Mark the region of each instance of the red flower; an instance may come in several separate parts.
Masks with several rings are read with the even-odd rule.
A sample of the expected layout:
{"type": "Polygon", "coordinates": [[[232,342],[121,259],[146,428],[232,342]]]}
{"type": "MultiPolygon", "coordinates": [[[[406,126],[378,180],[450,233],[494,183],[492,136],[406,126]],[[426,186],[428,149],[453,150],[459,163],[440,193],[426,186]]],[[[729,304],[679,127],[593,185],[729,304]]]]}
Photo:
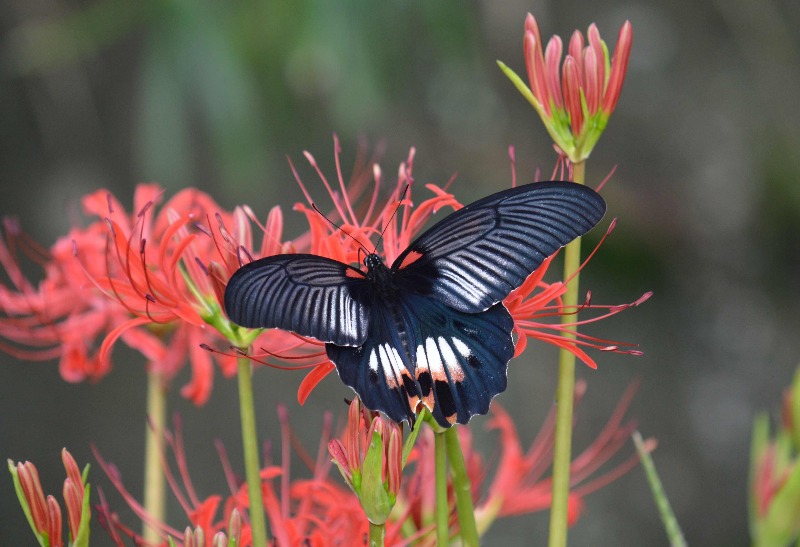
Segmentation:
{"type": "MultiPolygon", "coordinates": [[[[63,547],[62,516],[61,508],[55,498],[50,494],[45,498],[36,467],[30,462],[13,464],[10,459],[8,463],[17,491],[19,500],[35,535],[41,544],[48,544],[52,547],[63,547]]],[[[67,475],[63,488],[63,495],[67,511],[67,523],[70,545],[78,540],[88,542],[90,514],[89,499],[89,487],[85,480],[88,468],[83,477],[74,460],[67,450],[62,449],[62,459],[67,475]]]]}
{"type": "Polygon", "coordinates": [[[335,439],[329,442],[328,450],[346,482],[359,498],[362,508],[372,524],[384,524],[394,506],[401,483],[403,446],[400,426],[376,412],[368,411],[357,396],[349,405],[347,426],[342,440],[335,439]]]}
{"type": "Polygon", "coordinates": [[[106,299],[99,298],[86,286],[86,277],[73,257],[73,245],[78,243],[90,252],[95,252],[105,244],[105,233],[98,224],[83,230],[74,230],[66,237],[59,240],[48,250],[41,247],[22,232],[17,222],[5,218],[5,237],[0,238],[0,260],[9,280],[8,284],[0,283],[0,309],[4,313],[0,320],[0,336],[8,342],[0,344],[0,349],[21,359],[42,360],[60,358],[60,373],[66,381],[77,382],[87,379],[97,380],[109,371],[108,363],[100,360],[94,340],[123,320],[126,314],[122,307],[106,299]],[[29,256],[44,269],[44,278],[37,286],[22,274],[20,250],[29,256]]]}
{"type": "MultiPolygon", "coordinates": [[[[549,509],[551,501],[551,478],[545,475],[552,463],[555,418],[553,410],[527,449],[522,446],[511,418],[497,402],[491,408],[487,429],[499,431],[498,454],[492,459],[498,462],[493,472],[484,463],[484,459],[473,447],[469,428],[459,428],[458,432],[471,484],[479,533],[484,534],[497,518],[526,514],[549,509]]],[[[592,444],[574,458],[571,468],[571,489],[569,503],[569,522],[573,525],[580,516],[586,496],[622,476],[639,462],[635,454],[598,476],[597,472],[613,458],[628,441],[636,424],[632,422],[623,423],[623,419],[637,386],[633,385],[624,395],[607,424],[592,444]]],[[[420,534],[425,532],[424,523],[432,522],[435,496],[434,489],[433,442],[431,430],[422,431],[409,460],[409,466],[414,468],[410,475],[405,477],[397,505],[407,509],[420,534]]],[[[575,400],[581,399],[586,389],[585,383],[579,383],[575,400]]],[[[455,500],[449,487],[449,503],[455,511],[455,500]]]]}
{"type": "MultiPolygon", "coordinates": [[[[263,500],[276,545],[360,546],[368,533],[368,521],[358,497],[350,488],[343,488],[329,477],[331,462],[324,447],[328,446],[347,483],[356,484],[356,473],[367,473],[363,466],[369,438],[377,430],[375,417],[354,403],[350,407],[351,415],[341,441],[329,442],[331,417],[327,415],[316,460],[311,460],[304,450],[297,452],[312,474],[309,479],[293,479],[289,473],[290,447],[295,445],[285,409],[279,408],[283,447],[280,465],[268,465],[261,470],[263,500]]],[[[495,403],[486,428],[499,431],[498,453],[490,460],[498,463],[493,471],[484,463],[485,459],[472,445],[469,427],[458,430],[472,489],[479,531],[483,535],[497,518],[531,513],[549,508],[551,491],[550,480],[545,474],[552,462],[554,416],[550,415],[530,445],[523,449],[511,418],[495,403]]],[[[390,441],[379,449],[386,456],[378,464],[380,485],[397,498],[393,509],[386,513],[386,545],[406,545],[412,541],[431,546],[433,538],[434,490],[433,441],[431,428],[423,428],[410,455],[401,484],[399,454],[399,437],[390,426],[381,434],[390,441]]],[[[235,528],[230,523],[240,515],[246,515],[249,507],[247,489],[234,475],[223,448],[219,450],[229,489],[228,493],[200,496],[192,483],[188,470],[180,423],[176,421],[174,432],[165,434],[166,446],[171,452],[171,459],[165,453],[162,458],[166,478],[185,515],[184,530],[189,529],[194,546],[200,533],[208,541],[222,532],[230,537],[232,529],[239,530],[241,546],[250,545],[250,530],[246,519],[241,519],[235,528]]],[[[570,506],[570,523],[579,518],[586,496],[618,478],[637,464],[635,454],[598,475],[598,471],[610,462],[628,440],[636,424],[622,421],[636,388],[632,385],[623,397],[606,425],[594,441],[573,460],[570,506]]],[[[186,531],[155,521],[126,489],[118,470],[94,451],[100,465],[136,515],[163,535],[165,546],[168,538],[186,538],[186,531]]],[[[122,523],[103,498],[99,511],[101,523],[118,545],[123,545],[123,538],[141,541],[137,533],[122,523]]],[[[455,499],[450,487],[448,501],[451,516],[455,514],[455,499]]],[[[587,387],[579,382],[576,398],[582,397],[587,387]]],[[[456,527],[457,521],[454,517],[449,525],[456,527]]]]}
{"type": "MultiPolygon", "coordinates": [[[[612,306],[604,306],[587,303],[579,308],[569,308],[563,305],[561,298],[566,291],[571,278],[565,282],[545,283],[543,278],[554,257],[550,257],[518,288],[509,295],[504,301],[514,320],[517,337],[515,357],[520,355],[526,349],[528,338],[544,341],[569,351],[591,368],[598,368],[595,360],[583,349],[588,347],[604,351],[641,355],[639,350],[620,348],[631,344],[622,344],[598,339],[582,333],[572,333],[573,337],[563,335],[569,327],[589,324],[617,314],[624,310],[642,303],[652,296],[651,292],[646,293],[632,303],[612,306]],[[555,316],[570,315],[587,308],[595,310],[606,309],[605,313],[598,316],[569,323],[542,321],[555,316]]],[[[608,232],[613,229],[613,222],[608,232]]]]}
{"type": "MultiPolygon", "coordinates": [[[[289,472],[291,432],[285,410],[279,410],[284,447],[281,465],[267,465],[261,472],[264,505],[276,546],[342,546],[361,545],[370,530],[358,499],[349,489],[343,488],[329,479],[330,461],[324,448],[329,438],[330,416],[326,416],[326,423],[316,461],[306,461],[314,475],[309,479],[293,480],[289,472]]],[[[247,514],[249,504],[246,484],[239,482],[235,477],[223,448],[219,449],[229,489],[227,494],[214,494],[201,499],[194,487],[187,469],[180,424],[176,422],[174,434],[167,433],[165,438],[171,450],[178,476],[167,463],[167,454],[163,456],[165,474],[173,493],[183,508],[188,524],[183,533],[163,522],[156,522],[125,488],[118,470],[106,461],[94,450],[99,463],[114,485],[137,516],[161,532],[164,539],[159,545],[166,547],[169,538],[175,539],[184,538],[184,545],[199,545],[198,538],[205,538],[207,546],[212,537],[219,537],[221,531],[230,538],[232,529],[240,535],[238,545],[245,547],[251,545],[249,524],[238,516],[247,514]]],[[[120,522],[118,517],[104,500],[99,509],[101,523],[118,547],[124,545],[123,538],[130,537],[137,546],[143,539],[129,527],[120,522]]],[[[392,522],[387,525],[387,545],[400,544],[400,522],[392,522]]],[[[304,451],[299,455],[307,460],[304,451]]]]}
{"type": "MultiPolygon", "coordinates": [[[[544,424],[526,451],[522,449],[514,424],[502,408],[495,404],[492,417],[487,426],[500,432],[502,451],[493,481],[487,488],[488,495],[479,505],[476,516],[477,520],[524,514],[550,508],[552,490],[551,479],[544,474],[551,464],[554,436],[555,410],[551,411],[544,424]]],[[[614,457],[628,441],[636,426],[634,421],[623,423],[624,415],[637,388],[635,384],[626,391],[603,430],[587,448],[573,459],[571,466],[569,508],[568,519],[571,526],[576,522],[583,508],[585,496],[597,490],[626,473],[639,462],[636,453],[598,477],[590,478],[614,457]]],[[[578,382],[575,393],[576,406],[586,392],[586,382],[578,382]]]]}
{"type": "MultiPolygon", "coordinates": [[[[6,221],[6,241],[0,241],[0,261],[10,282],[0,285],[0,336],[10,343],[0,343],[0,348],[23,359],[48,359],[59,356],[61,374],[68,382],[100,378],[111,369],[110,353],[119,339],[146,356],[150,370],[158,373],[168,383],[188,361],[193,375],[181,393],[197,404],[203,404],[210,395],[215,360],[226,376],[236,373],[235,357],[203,350],[210,344],[242,343],[242,333],[223,315],[221,299],[228,278],[246,256],[257,256],[289,251],[293,245],[281,243],[282,219],[280,208],[274,208],[262,226],[247,207],[226,214],[208,195],[193,189],[184,190],[162,204],[163,191],[154,184],[141,184],[135,189],[133,213],[128,213],[115,197],[103,189],[82,198],[84,212],[96,219],[85,228],[74,228],[48,250],[41,249],[20,231],[16,223],[6,221]],[[45,278],[36,286],[24,277],[19,264],[18,249],[26,251],[42,264],[45,278]],[[253,252],[256,229],[264,233],[253,252]]],[[[286,339],[285,333],[265,333],[264,339],[286,339]]]]}
{"type": "Polygon", "coordinates": [[[557,146],[575,164],[587,159],[606,126],[619,98],[626,72],[632,44],[632,26],[627,20],[620,29],[613,60],[609,58],[608,49],[595,24],[590,24],[588,31],[588,46],[579,30],[573,33],[562,67],[560,66],[563,49],[561,37],[553,36],[549,41],[546,49],[542,49],[542,41],[537,22],[530,13],[525,20],[524,53],[529,86],[503,63],[499,63],[501,68],[537,111],[557,146]]]}
{"type": "Polygon", "coordinates": [[[76,243],[76,256],[98,292],[124,308],[128,316],[105,335],[99,353],[101,363],[106,362],[116,341],[120,338],[146,356],[150,366],[168,382],[188,361],[192,368],[192,379],[180,392],[197,404],[203,404],[209,398],[213,376],[213,361],[216,357],[224,375],[232,375],[236,369],[233,359],[219,355],[213,356],[200,348],[202,344],[226,339],[218,331],[207,327],[222,316],[212,280],[206,266],[218,252],[214,239],[208,236],[209,229],[201,226],[211,218],[223,218],[220,208],[208,195],[193,189],[182,190],[159,208],[163,192],[157,185],[145,184],[137,186],[134,197],[134,214],[128,214],[120,203],[108,192],[101,190],[84,197],[84,211],[99,218],[90,228],[102,223],[107,226],[105,244],[102,251],[76,243]]]}

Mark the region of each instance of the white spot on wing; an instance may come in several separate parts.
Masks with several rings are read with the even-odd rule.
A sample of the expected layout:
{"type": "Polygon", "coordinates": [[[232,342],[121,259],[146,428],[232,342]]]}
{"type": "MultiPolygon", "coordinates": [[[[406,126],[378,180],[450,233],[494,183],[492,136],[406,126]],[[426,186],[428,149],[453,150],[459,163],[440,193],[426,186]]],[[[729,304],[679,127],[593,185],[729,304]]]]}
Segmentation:
{"type": "Polygon", "coordinates": [[[397,374],[399,375],[406,368],[403,362],[397,349],[394,346],[390,347],[391,352],[390,354],[393,358],[397,374]]]}
{"type": "MultiPolygon", "coordinates": [[[[416,353],[416,366],[418,371],[424,371],[429,369],[429,366],[426,352],[424,347],[420,344],[417,348],[416,353]]],[[[419,376],[419,372],[417,372],[417,376],[419,376]]]]}
{"type": "Polygon", "coordinates": [[[372,349],[370,354],[369,363],[369,367],[372,371],[377,372],[378,370],[378,358],[376,354],[375,349],[372,349]]]}
{"type": "Polygon", "coordinates": [[[378,347],[380,360],[381,364],[385,371],[391,370],[391,363],[388,355],[386,351],[386,345],[381,345],[378,347]]]}
{"type": "Polygon", "coordinates": [[[432,338],[427,338],[425,347],[427,355],[427,359],[430,371],[433,377],[437,379],[442,377],[444,371],[440,353],[435,340],[432,338]]]}
{"type": "Polygon", "coordinates": [[[390,388],[394,388],[402,384],[402,373],[407,370],[404,364],[397,349],[388,344],[383,344],[378,347],[380,360],[384,375],[390,388]]]}
{"type": "Polygon", "coordinates": [[[443,337],[439,337],[438,342],[439,348],[445,365],[451,377],[455,380],[463,379],[463,371],[461,368],[459,361],[447,340],[443,337]]]}
{"type": "Polygon", "coordinates": [[[465,359],[469,358],[472,354],[471,350],[463,341],[456,337],[452,337],[453,344],[457,350],[465,359]]]}

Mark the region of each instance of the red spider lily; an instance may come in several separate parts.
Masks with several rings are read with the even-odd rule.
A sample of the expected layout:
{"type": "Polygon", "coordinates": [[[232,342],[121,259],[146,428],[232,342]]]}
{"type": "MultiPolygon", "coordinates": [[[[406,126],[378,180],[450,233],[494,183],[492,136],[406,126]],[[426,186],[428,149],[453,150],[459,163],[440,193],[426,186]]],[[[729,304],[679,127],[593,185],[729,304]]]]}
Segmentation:
{"type": "MultiPolygon", "coordinates": [[[[381,236],[384,263],[390,264],[421,232],[428,221],[441,209],[459,210],[463,205],[445,188],[430,183],[425,186],[433,195],[414,206],[412,196],[414,188],[413,162],[416,151],[412,148],[406,161],[400,164],[396,181],[389,185],[390,198],[381,205],[377,198],[384,180],[380,166],[373,166],[373,189],[368,200],[349,190],[339,167],[340,143],[335,139],[338,191],[334,189],[320,169],[312,155],[306,152],[305,156],[329,192],[334,208],[333,216],[342,222],[337,230],[315,209],[298,203],[294,208],[306,214],[310,227],[310,252],[347,263],[360,264],[365,248],[374,249],[374,236],[381,236]]],[[[542,280],[551,261],[547,261],[504,301],[515,322],[514,329],[518,337],[516,356],[526,348],[528,338],[534,338],[568,349],[590,367],[597,368],[596,362],[582,349],[586,347],[622,353],[640,353],[634,350],[622,350],[619,344],[582,335],[577,340],[561,335],[569,324],[545,323],[544,318],[574,314],[579,310],[564,307],[561,298],[570,280],[550,284],[542,280]]],[[[322,344],[311,340],[302,340],[321,348],[316,354],[297,355],[304,367],[313,367],[301,384],[298,395],[301,405],[316,385],[335,368],[322,351],[322,344]]],[[[616,306],[598,306],[587,303],[582,309],[606,309],[605,313],[573,324],[586,324],[614,315],[649,298],[648,292],[634,303],[616,306]]],[[[294,166],[295,177],[312,205],[312,200],[294,166]]],[[[363,187],[364,169],[360,169],[359,188],[363,187]]]]}
{"type": "MultiPolygon", "coordinates": [[[[554,436],[555,410],[551,411],[540,430],[527,450],[523,452],[514,424],[502,408],[496,405],[487,427],[499,431],[503,448],[494,478],[487,489],[488,494],[475,513],[478,520],[523,514],[550,508],[552,490],[551,479],[543,477],[551,462],[554,436]]],[[[594,441],[580,454],[573,459],[571,466],[568,522],[573,525],[581,515],[584,497],[612,482],[632,469],[639,461],[635,454],[598,477],[590,478],[617,454],[630,437],[636,426],[634,421],[623,423],[624,416],[638,386],[634,383],[626,391],[606,425],[594,441]]],[[[576,387],[574,402],[579,403],[586,391],[586,382],[579,382],[576,387]]],[[[654,442],[650,441],[647,446],[652,450],[654,442]]]]}
{"type": "Polygon", "coordinates": [[[235,374],[236,366],[233,357],[206,352],[200,345],[218,342],[240,342],[240,337],[222,313],[220,300],[229,274],[239,266],[242,249],[253,249],[253,222],[264,232],[258,251],[263,255],[289,250],[281,242],[282,214],[276,207],[262,226],[247,208],[240,208],[226,214],[208,195],[193,189],[184,190],[162,204],[163,191],[154,184],[141,184],[134,191],[134,214],[130,214],[109,192],[101,190],[83,197],[82,204],[86,214],[98,218],[85,228],[74,228],[49,250],[43,250],[23,234],[14,222],[6,221],[6,240],[0,242],[0,259],[10,283],[0,285],[0,336],[12,343],[1,344],[0,348],[21,358],[38,359],[61,358],[61,375],[69,381],[99,378],[110,370],[110,351],[120,339],[147,357],[150,369],[169,382],[188,361],[192,368],[192,378],[181,394],[200,405],[210,397],[215,359],[225,375],[235,374]],[[25,251],[42,264],[45,276],[37,287],[25,278],[19,265],[18,249],[25,251]]]}
{"type": "MultiPolygon", "coordinates": [[[[36,467],[30,462],[13,464],[10,459],[8,463],[20,503],[32,529],[40,544],[55,547],[63,547],[62,514],[60,507],[54,496],[49,495],[45,498],[36,467]]],[[[89,505],[89,486],[86,482],[88,466],[82,475],[68,450],[62,449],[62,459],[67,475],[63,488],[63,495],[67,511],[67,526],[70,544],[79,543],[88,545],[89,525],[91,512],[89,505]]]]}
{"type": "MultiPolygon", "coordinates": [[[[156,333],[140,329],[128,330],[127,326],[141,326],[147,323],[139,318],[129,319],[134,309],[130,301],[130,288],[113,278],[121,272],[133,278],[143,273],[131,258],[133,250],[120,251],[120,237],[136,221],[127,217],[118,202],[107,193],[98,192],[83,198],[85,212],[99,215],[101,219],[82,229],[76,228],[54,245],[50,251],[39,251],[37,257],[44,267],[45,278],[36,287],[22,275],[14,248],[21,242],[27,245],[23,249],[38,249],[13,224],[5,223],[9,244],[0,245],[0,258],[11,282],[9,286],[1,286],[2,306],[5,316],[0,324],[0,334],[17,345],[2,348],[21,358],[49,358],[60,355],[62,376],[69,381],[79,381],[87,378],[98,379],[111,368],[106,350],[121,336],[130,345],[143,353],[167,377],[174,375],[186,354],[187,343],[193,342],[187,332],[175,331],[167,345],[156,333]],[[114,257],[125,261],[126,268],[115,267],[114,257]],[[98,352],[96,345],[98,340],[106,340],[98,352]],[[93,280],[100,291],[93,287],[89,280],[93,280]],[[20,344],[34,349],[19,349],[20,344]],[[112,250],[117,254],[110,258],[112,250]]],[[[141,185],[136,191],[136,201],[140,203],[158,190],[153,185],[141,185]]],[[[209,383],[196,374],[193,388],[196,402],[204,401],[203,389],[196,386],[209,383]]],[[[143,240],[153,232],[151,224],[145,225],[145,206],[138,218],[143,240]]],[[[172,329],[164,324],[161,330],[165,333],[172,329]]],[[[143,242],[139,251],[144,254],[147,248],[143,242]]],[[[201,359],[208,360],[208,356],[201,352],[201,359]]],[[[198,360],[197,368],[205,364],[198,360]]]]}
{"type": "MultiPolygon", "coordinates": [[[[330,465],[325,448],[329,437],[330,415],[326,416],[326,423],[316,460],[311,460],[304,451],[298,452],[313,474],[311,479],[292,480],[290,474],[290,445],[294,443],[285,410],[280,408],[283,442],[282,465],[267,465],[261,472],[264,505],[276,546],[340,546],[361,545],[368,534],[368,524],[357,498],[349,489],[343,488],[328,478],[330,465]]],[[[230,492],[223,495],[215,494],[200,499],[193,485],[186,466],[186,457],[178,421],[174,434],[166,434],[166,444],[170,447],[178,476],[174,474],[165,454],[163,458],[165,474],[172,490],[185,512],[189,525],[184,533],[164,523],[156,522],[125,488],[118,470],[95,453],[100,465],[137,516],[160,531],[164,539],[158,546],[166,546],[169,538],[176,540],[184,539],[184,545],[200,545],[198,538],[206,539],[204,545],[217,545],[209,542],[227,528],[228,538],[234,530],[240,536],[237,545],[251,546],[250,527],[245,517],[249,505],[246,485],[236,480],[223,448],[218,448],[230,492]],[[235,526],[231,525],[234,519],[239,519],[235,526]]],[[[123,546],[126,536],[136,545],[147,545],[137,533],[120,522],[104,500],[99,510],[101,523],[117,546],[123,546]]],[[[388,523],[386,545],[401,544],[399,523],[388,523]]]]}
{"type": "Polygon", "coordinates": [[[99,355],[101,362],[107,360],[114,344],[121,338],[135,347],[149,359],[151,369],[159,373],[168,382],[188,360],[192,368],[192,377],[181,393],[197,404],[203,404],[211,393],[214,357],[227,377],[235,373],[234,359],[219,355],[213,356],[201,348],[200,344],[227,339],[220,335],[221,313],[214,282],[206,265],[219,255],[219,248],[206,225],[212,217],[221,220],[235,216],[222,213],[220,208],[207,194],[191,189],[181,191],[160,207],[163,191],[156,185],[145,184],[137,186],[134,196],[134,214],[128,214],[120,203],[109,193],[101,190],[87,196],[83,200],[84,210],[107,225],[105,247],[102,254],[88,251],[76,243],[76,255],[96,290],[125,309],[129,318],[115,326],[104,338],[99,355]],[[208,324],[216,325],[217,329],[207,329],[208,324]]]}
{"type": "Polygon", "coordinates": [[[108,363],[100,360],[94,340],[126,317],[125,310],[111,301],[99,298],[84,286],[86,278],[73,257],[73,241],[78,241],[88,250],[99,249],[105,239],[104,231],[95,226],[82,231],[74,230],[66,237],[59,240],[49,250],[43,248],[21,231],[18,223],[10,219],[4,219],[4,237],[0,239],[0,262],[7,275],[8,283],[0,283],[0,335],[6,342],[0,342],[0,349],[21,359],[40,360],[59,358],[61,375],[68,382],[78,382],[86,379],[97,380],[109,372],[108,363]],[[25,253],[44,270],[44,279],[36,285],[23,274],[20,253],[25,253]]]}
{"type": "MultiPolygon", "coordinates": [[[[497,466],[489,483],[490,470],[483,463],[484,459],[473,447],[469,428],[458,428],[465,460],[472,487],[477,525],[480,533],[485,533],[495,520],[502,517],[526,514],[549,509],[551,501],[551,479],[544,475],[551,464],[554,435],[554,411],[549,416],[527,450],[523,448],[510,417],[496,402],[491,408],[491,416],[486,428],[499,431],[497,466]]],[[[621,423],[636,387],[632,386],[622,398],[610,419],[595,441],[573,460],[569,509],[569,524],[574,524],[580,516],[586,496],[624,475],[639,462],[635,454],[599,476],[591,478],[621,450],[635,427],[634,422],[621,423]]],[[[397,505],[407,507],[411,520],[418,525],[432,520],[434,508],[433,443],[431,432],[426,430],[422,433],[408,461],[416,466],[409,477],[405,477],[397,505]]],[[[575,400],[582,398],[586,388],[585,383],[579,383],[575,400]]],[[[455,501],[451,490],[448,502],[455,508],[455,501]]]]}
{"type": "MultiPolygon", "coordinates": [[[[316,458],[310,457],[294,440],[285,409],[279,408],[282,431],[281,465],[266,465],[261,473],[264,504],[277,545],[349,546],[362,544],[368,533],[368,521],[359,499],[351,489],[342,487],[329,477],[331,462],[327,457],[326,444],[349,484],[355,482],[353,469],[360,469],[369,436],[376,428],[373,414],[364,415],[362,408],[355,403],[350,406],[351,417],[341,439],[328,442],[331,419],[327,415],[316,458]],[[292,445],[313,476],[309,479],[292,479],[289,466],[292,445]]],[[[479,529],[484,534],[497,518],[546,510],[550,503],[550,479],[544,475],[552,460],[553,416],[549,416],[529,447],[524,450],[509,415],[495,403],[487,428],[499,431],[497,464],[493,472],[484,465],[484,457],[472,446],[469,428],[458,428],[472,486],[479,529]]],[[[170,465],[166,453],[161,457],[167,481],[185,514],[193,546],[201,536],[208,543],[224,531],[229,538],[233,529],[240,535],[240,546],[250,545],[250,531],[247,519],[248,499],[246,486],[237,480],[222,448],[218,447],[229,491],[225,494],[198,495],[188,472],[180,422],[176,421],[173,433],[165,432],[165,445],[171,452],[170,465]],[[242,516],[235,527],[230,523],[242,516]]],[[[396,504],[386,520],[386,545],[433,545],[434,480],[432,431],[425,427],[411,452],[402,482],[398,472],[399,462],[390,458],[378,463],[384,487],[396,494],[396,504]]],[[[598,476],[597,472],[617,454],[636,425],[622,420],[636,388],[632,386],[625,394],[601,433],[572,463],[571,523],[578,519],[586,496],[620,477],[639,462],[634,455],[598,476]]],[[[158,546],[166,545],[168,538],[187,540],[187,532],[154,520],[125,488],[119,471],[95,451],[98,462],[122,496],[137,516],[161,532],[164,539],[158,546]]],[[[127,537],[137,545],[143,544],[140,536],[120,521],[101,494],[100,521],[119,547],[127,537]]],[[[451,515],[455,514],[455,500],[451,487],[448,501],[451,515]]],[[[579,384],[576,397],[582,398],[586,384],[579,384]]],[[[453,517],[450,524],[455,529],[458,521],[453,517]]]]}
{"type": "Polygon", "coordinates": [[[620,29],[613,60],[609,56],[608,48],[602,39],[596,25],[591,24],[587,32],[588,46],[579,30],[574,32],[568,46],[568,52],[560,66],[563,49],[561,37],[553,36],[549,41],[546,49],[542,49],[542,41],[537,22],[530,13],[525,20],[524,52],[530,88],[510,69],[500,62],[500,67],[537,111],[557,146],[575,164],[587,159],[605,127],[618,101],[625,77],[632,44],[632,26],[627,20],[620,29]]]}
{"type": "Polygon", "coordinates": [[[402,433],[399,425],[363,407],[359,399],[355,398],[349,406],[347,427],[342,441],[335,439],[329,442],[328,450],[346,482],[359,498],[363,509],[372,524],[384,524],[394,506],[401,482],[402,466],[402,433]]]}
{"type": "MultiPolygon", "coordinates": [[[[522,447],[514,425],[507,413],[496,402],[491,409],[491,416],[486,428],[499,431],[497,463],[492,473],[484,463],[484,458],[474,449],[469,428],[459,428],[458,432],[471,485],[479,534],[484,534],[497,518],[526,514],[549,509],[551,500],[551,479],[544,474],[551,465],[554,434],[554,411],[549,416],[527,450],[522,447]]],[[[623,423],[623,418],[636,388],[632,386],[622,398],[609,421],[595,440],[573,460],[569,512],[570,524],[574,524],[580,516],[586,496],[624,475],[639,462],[635,454],[596,477],[597,472],[613,458],[627,441],[635,427],[633,422],[623,423]]],[[[391,518],[406,521],[406,531],[413,522],[414,537],[426,537],[433,519],[435,504],[432,431],[426,429],[421,435],[409,458],[410,473],[404,479],[397,502],[398,509],[391,518]]],[[[448,501],[453,516],[455,511],[455,499],[449,486],[448,501]]],[[[585,383],[579,383],[575,399],[581,399],[586,389],[585,383]]],[[[453,517],[449,525],[456,527],[457,522],[453,517]]],[[[651,450],[654,445],[652,441],[647,445],[651,450]]]]}
{"type": "MultiPolygon", "coordinates": [[[[632,303],[619,305],[604,306],[588,303],[578,308],[571,308],[564,306],[561,299],[573,277],[563,282],[546,283],[543,278],[554,257],[550,257],[535,271],[527,278],[525,282],[505,299],[504,303],[511,313],[515,323],[514,331],[517,335],[515,357],[520,355],[526,348],[528,338],[538,339],[566,349],[591,368],[597,368],[596,362],[583,348],[589,347],[603,351],[641,355],[639,350],[620,348],[631,344],[622,344],[596,338],[580,333],[572,333],[572,337],[564,335],[568,328],[591,323],[610,317],[631,307],[637,306],[652,297],[652,292],[647,292],[632,303]],[[606,309],[604,314],[578,321],[562,323],[544,322],[543,319],[559,316],[576,314],[580,309],[606,309]]],[[[615,223],[611,223],[606,236],[613,230],[615,223]]]]}

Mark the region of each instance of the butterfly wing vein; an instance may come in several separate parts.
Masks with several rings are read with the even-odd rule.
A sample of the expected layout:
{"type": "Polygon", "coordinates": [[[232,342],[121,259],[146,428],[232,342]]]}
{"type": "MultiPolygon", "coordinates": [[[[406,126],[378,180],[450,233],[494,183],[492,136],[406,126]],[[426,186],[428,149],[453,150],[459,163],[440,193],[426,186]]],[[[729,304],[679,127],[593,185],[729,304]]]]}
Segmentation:
{"type": "Polygon", "coordinates": [[[366,280],[362,277],[347,277],[348,270],[358,271],[340,262],[314,255],[294,254],[272,256],[257,260],[240,268],[229,281],[225,295],[225,306],[230,319],[240,325],[251,328],[280,328],[324,341],[344,345],[358,345],[366,339],[369,320],[369,308],[355,299],[366,290],[366,280]]]}

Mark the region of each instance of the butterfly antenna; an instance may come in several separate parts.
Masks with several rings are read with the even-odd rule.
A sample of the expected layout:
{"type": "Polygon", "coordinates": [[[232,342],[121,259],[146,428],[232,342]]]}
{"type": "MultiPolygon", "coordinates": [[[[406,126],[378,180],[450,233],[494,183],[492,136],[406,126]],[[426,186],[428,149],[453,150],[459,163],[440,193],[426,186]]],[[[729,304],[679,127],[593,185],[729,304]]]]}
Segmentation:
{"type": "Polygon", "coordinates": [[[382,239],[384,234],[392,220],[396,215],[402,202],[406,195],[410,186],[411,185],[407,184],[399,200],[396,208],[389,219],[381,232],[378,240],[373,251],[373,255],[377,251],[377,247],[382,239]]]}
{"type": "Polygon", "coordinates": [[[344,230],[338,225],[330,219],[312,202],[311,205],[314,210],[323,218],[335,228],[343,233],[349,237],[360,246],[360,250],[362,249],[368,254],[368,250],[364,244],[362,243],[351,234],[344,230]]]}

